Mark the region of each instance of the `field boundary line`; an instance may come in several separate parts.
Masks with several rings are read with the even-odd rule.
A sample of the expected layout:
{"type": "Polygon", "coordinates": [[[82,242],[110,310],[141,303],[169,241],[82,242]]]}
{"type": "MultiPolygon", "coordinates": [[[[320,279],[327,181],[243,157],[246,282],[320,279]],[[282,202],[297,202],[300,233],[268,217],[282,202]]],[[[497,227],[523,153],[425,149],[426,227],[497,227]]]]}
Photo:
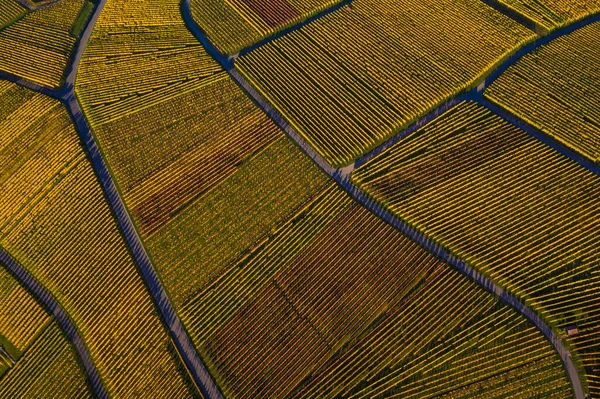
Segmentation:
{"type": "Polygon", "coordinates": [[[548,31],[543,27],[525,16],[520,14],[506,5],[497,0],[480,0],[485,4],[499,12],[509,18],[529,29],[533,31],[540,36],[547,35],[548,31]]]}
{"type": "MultiPolygon", "coordinates": [[[[540,47],[556,39],[596,22],[600,22],[600,12],[580,20],[572,24],[555,30],[546,36],[539,37],[519,49],[494,69],[490,71],[471,89],[455,96],[428,113],[421,118],[357,159],[352,163],[340,169],[349,175],[354,170],[368,162],[402,139],[411,134],[457,104],[462,101],[475,101],[487,107],[494,103],[484,97],[484,91],[490,86],[509,68],[526,55],[536,50],[540,47]]],[[[585,168],[592,171],[600,176],[600,168],[585,158],[569,149],[565,151],[567,147],[559,143],[549,135],[528,124],[518,116],[510,114],[506,111],[502,111],[497,107],[493,107],[506,120],[518,126],[528,126],[525,131],[578,163],[585,168]],[[504,117],[508,115],[512,115],[510,119],[504,117]],[[571,154],[576,154],[572,158],[571,154]]]]}
{"type": "Polygon", "coordinates": [[[206,399],[222,399],[220,391],[206,368],[181,322],[156,272],[137,232],[105,162],[85,117],[75,97],[71,97],[66,104],[86,152],[89,160],[103,191],[124,239],[138,268],[164,324],[167,328],[176,348],[184,362],[186,369],[190,371],[192,378],[206,399]]]}

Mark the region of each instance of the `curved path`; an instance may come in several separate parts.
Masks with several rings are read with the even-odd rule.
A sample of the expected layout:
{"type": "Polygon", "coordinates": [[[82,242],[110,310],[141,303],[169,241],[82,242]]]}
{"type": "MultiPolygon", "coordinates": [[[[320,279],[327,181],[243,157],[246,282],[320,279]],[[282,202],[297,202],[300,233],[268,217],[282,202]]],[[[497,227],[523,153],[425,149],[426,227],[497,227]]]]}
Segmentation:
{"type": "Polygon", "coordinates": [[[352,164],[340,169],[336,169],[325,161],[302,137],[268,101],[233,68],[232,60],[222,61],[224,57],[211,43],[191,15],[189,0],[182,0],[183,17],[189,29],[246,93],[313,161],[354,199],[374,214],[418,243],[424,248],[445,261],[523,315],[535,325],[550,342],[558,354],[567,372],[576,399],[586,399],[579,373],[568,350],[563,344],[562,340],[542,318],[515,297],[462,260],[383,208],[380,204],[370,198],[357,186],[350,181],[349,176],[352,171],[384,151],[400,140],[462,101],[473,100],[491,108],[496,112],[553,148],[573,159],[588,169],[594,170],[594,166],[543,133],[512,116],[496,107],[483,98],[483,91],[509,67],[526,54],[557,38],[589,24],[600,20],[600,15],[592,16],[566,27],[554,31],[550,34],[535,40],[517,51],[479,82],[476,87],[466,92],[460,93],[387,141],[360,158],[352,164]]]}
{"type": "MultiPolygon", "coordinates": [[[[55,89],[37,84],[0,71],[0,79],[4,79],[59,100],[65,104],[71,116],[84,147],[88,158],[99,181],[125,240],[133,255],[134,260],[157,308],[163,322],[167,328],[180,357],[196,386],[206,399],[221,399],[222,395],[198,354],[173,307],[146,252],[99,150],[87,121],[77,101],[74,91],[74,85],[79,64],[94,27],[106,0],[100,0],[96,5],[78,42],[68,67],[65,82],[62,88],[55,89]]],[[[85,347],[75,327],[71,322],[68,335],[76,347],[85,347]]],[[[95,368],[88,353],[86,360],[93,369],[86,367],[91,380],[98,379],[97,372],[90,374],[95,368]]],[[[48,292],[34,280],[32,287],[44,293],[43,298],[52,298],[48,292]]],[[[70,320],[62,308],[58,308],[63,319],[70,320]]],[[[108,396],[102,388],[103,395],[97,395],[102,399],[108,396]]],[[[26,281],[28,282],[32,279],[30,275],[26,281]]],[[[21,267],[20,274],[25,271],[21,267]]],[[[14,259],[10,265],[15,265],[14,259]]]]}
{"type": "Polygon", "coordinates": [[[82,363],[86,372],[88,381],[93,391],[97,398],[102,399],[108,398],[107,393],[99,376],[98,372],[82,339],[76,327],[66,312],[58,302],[44,286],[40,283],[2,247],[0,247],[0,262],[29,292],[29,293],[46,307],[54,317],[60,327],[72,343],[78,356],[82,363]]]}

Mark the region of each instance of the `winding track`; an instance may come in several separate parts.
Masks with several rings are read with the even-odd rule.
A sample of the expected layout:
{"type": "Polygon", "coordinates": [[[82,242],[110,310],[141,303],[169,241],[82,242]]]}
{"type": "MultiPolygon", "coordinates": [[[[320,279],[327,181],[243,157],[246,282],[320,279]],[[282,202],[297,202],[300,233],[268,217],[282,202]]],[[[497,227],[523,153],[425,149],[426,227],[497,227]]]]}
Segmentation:
{"type": "MultiPolygon", "coordinates": [[[[357,201],[378,217],[390,224],[476,282],[488,291],[496,295],[535,324],[553,345],[564,364],[572,384],[576,399],[585,399],[579,376],[568,351],[562,344],[561,340],[540,317],[510,294],[464,262],[385,210],[353,184],[348,177],[350,173],[394,144],[463,100],[474,100],[488,107],[553,148],[600,175],[598,167],[588,162],[540,131],[506,112],[483,98],[482,91],[524,55],[556,38],[594,22],[600,21],[600,15],[593,16],[559,29],[523,47],[492,72],[475,88],[448,101],[387,141],[344,168],[337,169],[328,164],[285,120],[233,67],[233,59],[222,54],[213,46],[191,16],[189,0],[182,0],[182,15],[189,29],[213,57],[245,91],[266,114],[326,173],[357,201]]],[[[128,214],[77,101],[73,89],[79,63],[96,21],[106,1],[100,0],[76,46],[63,88],[57,90],[36,84],[6,73],[0,73],[0,78],[60,100],[67,106],[93,167],[130,249],[180,355],[198,387],[206,399],[223,397],[194,348],[163,288],[128,214]]],[[[100,399],[107,396],[94,365],[75,327],[67,315],[50,293],[7,253],[0,247],[0,259],[19,280],[24,285],[52,311],[60,325],[71,340],[83,362],[95,392],[100,399]]],[[[244,54],[300,27],[295,26],[242,51],[244,54]]],[[[302,26],[332,11],[328,10],[304,22],[302,26]]]]}
{"type": "Polygon", "coordinates": [[[88,381],[93,391],[97,398],[102,399],[109,398],[85,344],[80,335],[74,323],[64,309],[46,288],[41,285],[32,275],[9,254],[4,248],[0,247],[0,262],[22,285],[26,287],[32,296],[44,305],[54,317],[59,326],[71,342],[76,352],[84,367],[88,381]]]}
{"type": "MultiPolygon", "coordinates": [[[[576,399],[586,398],[579,374],[570,354],[561,339],[541,317],[511,294],[480,273],[471,266],[413,228],[404,221],[391,214],[375,201],[371,199],[357,186],[350,181],[349,176],[352,171],[375,157],[408,135],[417,130],[462,101],[470,100],[478,102],[564,155],[574,160],[587,169],[600,175],[600,168],[577,154],[549,136],[490,102],[483,97],[483,91],[490,85],[508,68],[524,56],[552,40],[595,22],[600,21],[600,14],[586,18],[566,27],[555,30],[550,34],[539,38],[521,48],[491,72],[470,90],[460,93],[368,153],[364,155],[348,166],[337,169],[326,162],[261,94],[249,84],[239,72],[234,69],[232,60],[222,55],[210,42],[202,30],[192,17],[189,0],[182,0],[182,14],[188,28],[246,93],[302,150],[321,170],[327,174],[355,200],[381,219],[402,232],[425,249],[434,254],[474,281],[487,291],[493,294],[530,320],[544,335],[556,350],[567,372],[576,399]]],[[[276,39],[278,36],[264,40],[264,44],[276,39]]]]}

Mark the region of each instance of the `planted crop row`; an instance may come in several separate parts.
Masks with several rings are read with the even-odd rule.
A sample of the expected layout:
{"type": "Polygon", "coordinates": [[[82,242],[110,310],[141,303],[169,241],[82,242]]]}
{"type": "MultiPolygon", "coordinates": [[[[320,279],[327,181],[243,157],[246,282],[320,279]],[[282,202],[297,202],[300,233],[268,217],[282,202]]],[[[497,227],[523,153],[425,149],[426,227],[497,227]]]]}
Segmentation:
{"type": "Polygon", "coordinates": [[[4,270],[3,266],[0,262],[0,343],[11,355],[15,359],[19,357],[23,351],[27,348],[34,338],[50,320],[50,318],[43,309],[31,296],[8,272],[4,270]]]}
{"type": "Polygon", "coordinates": [[[218,278],[281,225],[291,218],[325,188],[330,182],[287,138],[281,138],[255,157],[241,165],[237,172],[211,190],[176,216],[169,224],[146,240],[146,247],[169,290],[171,299],[179,306],[202,293],[218,278]]]}
{"type": "Polygon", "coordinates": [[[293,397],[329,397],[352,398],[390,397],[399,398],[471,398],[475,397],[498,398],[514,397],[525,398],[553,397],[560,398],[573,397],[560,361],[550,345],[537,330],[512,310],[501,305],[491,296],[456,272],[445,266],[432,283],[423,287],[406,300],[379,325],[345,353],[314,374],[293,397]]]}
{"type": "Polygon", "coordinates": [[[1,2],[0,3],[0,30],[11,23],[24,15],[28,11],[14,0],[6,0],[1,2]]]}
{"type": "Polygon", "coordinates": [[[189,397],[190,393],[170,351],[170,341],[144,285],[130,256],[99,185],[82,149],[68,113],[59,102],[35,93],[26,100],[25,89],[13,85],[2,92],[0,109],[15,109],[0,120],[0,160],[0,244],[57,298],[78,328],[109,393],[115,397],[138,397],[143,396],[174,398],[189,397]],[[16,108],[12,102],[21,99],[16,108]]]}
{"type": "Polygon", "coordinates": [[[480,1],[451,2],[404,0],[355,0],[350,9],[343,8],[236,60],[236,66],[242,73],[306,139],[328,162],[339,168],[346,165],[456,94],[472,86],[495,65],[521,45],[534,37],[533,33],[480,1]]]}
{"type": "Polygon", "coordinates": [[[600,315],[597,300],[600,294],[600,261],[598,249],[600,225],[600,208],[596,205],[600,190],[600,178],[475,103],[462,103],[355,172],[351,178],[391,211],[464,259],[523,300],[564,336],[566,326],[576,325],[581,333],[573,342],[580,358],[585,359],[588,384],[597,390],[598,362],[600,315]]]}
{"type": "Polygon", "coordinates": [[[292,259],[300,253],[308,245],[334,220],[353,204],[332,184],[304,208],[300,210],[284,224],[259,243],[254,249],[226,271],[221,277],[199,294],[187,302],[182,309],[181,316],[186,325],[191,336],[197,347],[201,347],[229,320],[249,301],[292,259]]]}
{"type": "Polygon", "coordinates": [[[515,114],[579,153],[593,162],[600,162],[600,87],[597,83],[600,79],[600,69],[597,64],[600,57],[600,21],[561,37],[542,47],[537,51],[526,55],[511,67],[491,85],[485,93],[486,97],[515,114]]]}
{"type": "Polygon", "coordinates": [[[275,127],[242,93],[205,51],[186,28],[182,20],[178,1],[129,2],[107,1],[84,54],[78,77],[77,92],[89,121],[142,236],[147,237],[169,222],[171,217],[235,171],[240,163],[272,142],[279,134],[275,127]]]}
{"type": "Polygon", "coordinates": [[[211,42],[224,54],[233,55],[246,48],[293,25],[301,22],[320,12],[332,7],[343,0],[233,0],[225,2],[216,0],[191,0],[191,11],[194,19],[207,35],[211,42]]]}
{"type": "Polygon", "coordinates": [[[327,180],[236,85],[187,30],[182,19],[179,0],[123,1],[108,0],[84,54],[78,77],[76,91],[86,115],[137,228],[171,299],[177,307],[198,294],[250,248],[287,220],[323,189],[327,180]]]}
{"type": "Polygon", "coordinates": [[[536,25],[541,27],[547,32],[559,27],[586,17],[600,11],[600,1],[596,0],[499,0],[499,2],[505,5],[517,13],[534,22],[536,25]]]}
{"type": "Polygon", "coordinates": [[[523,397],[538,397],[545,394],[568,398],[570,389],[559,360],[543,337],[521,317],[499,304],[490,296],[355,203],[335,186],[331,186],[227,272],[201,295],[189,302],[181,313],[193,339],[227,397],[347,397],[368,386],[362,393],[366,398],[393,392],[401,395],[433,397],[444,394],[467,398],[489,391],[494,398],[518,393],[523,397]]]}
{"type": "Polygon", "coordinates": [[[88,388],[84,374],[77,361],[74,353],[69,342],[62,334],[56,323],[50,323],[27,350],[19,361],[4,375],[0,379],[0,397],[4,398],[69,399],[80,399],[93,397],[88,388]]]}
{"type": "Polygon", "coordinates": [[[0,31],[0,70],[29,80],[39,84],[55,88],[59,87],[75,45],[76,38],[70,35],[72,25],[76,20],[85,0],[63,0],[57,4],[31,12],[21,19],[0,31]]]}

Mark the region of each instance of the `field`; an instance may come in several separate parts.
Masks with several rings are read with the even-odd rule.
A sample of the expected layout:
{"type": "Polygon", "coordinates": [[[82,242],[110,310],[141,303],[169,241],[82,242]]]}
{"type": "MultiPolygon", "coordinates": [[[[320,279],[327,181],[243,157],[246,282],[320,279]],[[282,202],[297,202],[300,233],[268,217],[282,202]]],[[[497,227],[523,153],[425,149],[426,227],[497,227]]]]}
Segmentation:
{"type": "Polygon", "coordinates": [[[558,359],[541,334],[510,310],[500,305],[490,296],[355,203],[335,186],[331,186],[241,262],[234,266],[205,293],[189,304],[180,314],[227,398],[282,397],[349,397],[353,394],[374,397],[375,393],[395,393],[403,397],[448,395],[467,398],[485,386],[498,397],[518,392],[525,398],[544,393],[566,398],[570,396],[570,388],[558,359]]]}
{"type": "Polygon", "coordinates": [[[145,395],[155,398],[178,398],[191,396],[171,352],[171,343],[125,245],[98,183],[81,147],[68,113],[59,102],[8,83],[0,83],[0,210],[0,244],[54,295],[75,323],[87,346],[109,394],[125,398],[145,395]]]}
{"type": "Polygon", "coordinates": [[[388,209],[474,266],[520,298],[540,315],[564,337],[566,326],[577,325],[581,334],[569,339],[586,369],[586,375],[591,391],[597,395],[600,391],[598,381],[600,337],[600,311],[597,305],[600,277],[599,251],[600,209],[596,204],[600,190],[600,178],[475,103],[463,103],[353,173],[352,179],[388,209]]]}
{"type": "Polygon", "coordinates": [[[319,153],[334,167],[343,167],[453,96],[473,86],[492,68],[517,48],[534,37],[533,33],[478,0],[460,2],[429,0],[355,0],[350,11],[343,8],[238,59],[235,66],[319,153]]]}
{"type": "Polygon", "coordinates": [[[9,25],[20,18],[25,15],[27,10],[15,1],[13,0],[5,0],[0,3],[0,30],[9,25]]]}
{"type": "Polygon", "coordinates": [[[71,29],[86,0],[63,0],[58,3],[49,7],[30,12],[23,18],[0,31],[0,70],[48,87],[56,88],[60,86],[76,42],[76,37],[70,36],[71,29]]]}
{"type": "Polygon", "coordinates": [[[88,389],[85,377],[77,361],[69,343],[63,335],[56,323],[49,323],[27,350],[23,356],[0,380],[0,397],[5,398],[65,399],[85,399],[94,397],[88,389]]]}
{"type": "MultiPolygon", "coordinates": [[[[29,12],[11,0],[0,0],[0,72],[22,78],[16,84],[0,79],[0,245],[54,297],[76,327],[110,399],[202,399],[201,388],[214,384],[226,399],[295,398],[568,399],[582,391],[600,399],[600,176],[554,148],[548,136],[540,140],[494,113],[491,101],[600,166],[600,21],[536,47],[544,34],[600,12],[600,0],[354,0],[343,8],[344,0],[59,0],[26,0],[45,7],[29,12]],[[97,5],[102,4],[77,66],[75,87],[63,87],[76,45],[97,5]],[[186,26],[188,12],[220,52],[229,56],[235,71],[226,71],[186,26]],[[446,103],[428,119],[364,160],[353,162],[446,103]],[[522,47],[527,53],[493,82],[488,75],[522,47]],[[246,52],[253,45],[334,6],[335,10],[246,52]],[[287,137],[271,107],[305,140],[308,147],[287,137]],[[174,310],[182,323],[161,320],[156,304],[174,310]],[[140,273],[154,267],[160,281],[148,286],[140,273]],[[516,298],[516,304],[493,292],[500,287],[516,298]],[[95,143],[110,175],[96,162],[95,143]],[[167,295],[151,297],[156,283],[167,295]],[[408,238],[398,221],[415,230],[408,238]],[[35,84],[60,90],[27,89],[35,84]],[[476,270],[486,278],[468,278],[476,270]]],[[[0,398],[90,398],[94,395],[81,360],[51,314],[0,264],[0,398]]]]}
{"type": "Polygon", "coordinates": [[[530,20],[548,32],[554,29],[576,21],[591,15],[600,11],[600,0],[502,0],[498,1],[507,6],[517,13],[530,20]]]}
{"type": "Polygon", "coordinates": [[[287,220],[326,185],[326,178],[318,170],[241,91],[218,66],[184,27],[177,0],[166,2],[107,2],[84,55],[78,76],[77,95],[147,250],[173,303],[178,307],[197,294],[246,251],[287,220]],[[145,78],[151,69],[152,80],[145,78]],[[144,23],[143,31],[136,26],[144,23]]]}
{"type": "MultiPolygon", "coordinates": [[[[26,349],[45,326],[50,322],[50,318],[36,301],[18,283],[9,273],[5,271],[2,264],[0,262],[0,344],[13,360],[18,360],[26,349]]],[[[12,365],[11,359],[4,356],[0,352],[0,378],[12,365]]]]}
{"type": "Polygon", "coordinates": [[[598,22],[561,37],[542,47],[538,51],[526,55],[509,69],[485,91],[486,97],[538,128],[593,162],[600,163],[600,86],[594,83],[600,81],[600,69],[597,61],[600,57],[600,22],[598,22]]]}
{"type": "Polygon", "coordinates": [[[343,0],[233,0],[224,2],[219,0],[191,0],[191,9],[193,18],[207,35],[209,39],[223,54],[232,55],[288,27],[301,22],[318,13],[339,4],[343,0]]]}

